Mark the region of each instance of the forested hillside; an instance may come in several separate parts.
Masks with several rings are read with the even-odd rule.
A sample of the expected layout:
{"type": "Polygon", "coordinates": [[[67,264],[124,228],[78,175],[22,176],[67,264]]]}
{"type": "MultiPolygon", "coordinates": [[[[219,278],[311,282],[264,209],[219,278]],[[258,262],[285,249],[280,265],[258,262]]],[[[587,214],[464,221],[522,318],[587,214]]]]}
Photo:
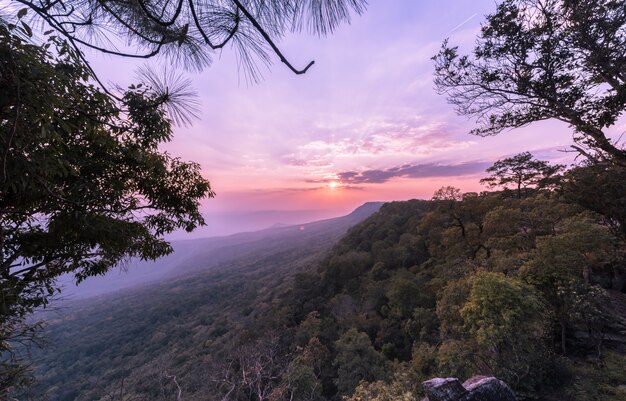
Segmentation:
{"type": "Polygon", "coordinates": [[[300,323],[296,331],[296,342],[306,350],[307,344],[321,342],[328,351],[324,366],[333,367],[319,377],[328,397],[349,396],[348,400],[419,400],[421,381],[434,376],[455,376],[465,379],[476,374],[496,375],[511,384],[520,399],[550,399],[559,400],[624,399],[626,333],[623,309],[624,273],[624,243],[603,222],[604,218],[565,200],[563,196],[553,191],[537,192],[518,198],[503,193],[459,194],[449,187],[438,200],[401,202],[385,205],[378,214],[356,228],[337,245],[318,273],[307,276],[294,291],[294,299],[304,299],[294,313],[300,323]],[[323,283],[313,291],[302,283],[319,281],[323,283]]]}
{"type": "MultiPolygon", "coordinates": [[[[151,401],[174,386],[173,380],[165,378],[165,371],[177,375],[185,386],[185,393],[196,391],[189,384],[197,379],[206,387],[207,358],[221,348],[231,349],[233,340],[242,341],[258,330],[264,331],[275,325],[268,316],[276,316],[279,301],[297,273],[316,269],[328,249],[350,228],[377,211],[382,203],[373,202],[365,204],[346,216],[295,226],[277,228],[225,237],[188,241],[175,244],[175,253],[152,266],[167,270],[158,283],[88,299],[62,303],[52,310],[44,311],[38,316],[48,322],[45,347],[34,358],[38,382],[27,394],[34,400],[48,399],[59,400],[129,399],[129,394],[140,394],[151,401]]],[[[100,284],[108,288],[118,280],[109,281],[100,284]]],[[[201,387],[198,394],[206,390],[201,387]]]]}
{"type": "MultiPolygon", "coordinates": [[[[44,392],[52,400],[176,400],[180,391],[185,400],[377,400],[420,400],[420,381],[435,376],[456,376],[464,379],[476,374],[496,375],[511,385],[520,399],[569,400],[626,399],[626,348],[624,239],[618,207],[601,215],[589,210],[600,199],[581,200],[589,170],[577,170],[551,189],[460,194],[454,187],[441,188],[430,202],[417,200],[385,204],[378,213],[351,229],[321,260],[316,241],[292,249],[289,257],[274,255],[222,269],[155,286],[138,293],[103,299],[70,310],[70,314],[51,324],[49,338],[56,348],[40,357],[38,397],[44,392]]],[[[605,174],[604,184],[624,172],[619,168],[616,174],[605,174]]]]}

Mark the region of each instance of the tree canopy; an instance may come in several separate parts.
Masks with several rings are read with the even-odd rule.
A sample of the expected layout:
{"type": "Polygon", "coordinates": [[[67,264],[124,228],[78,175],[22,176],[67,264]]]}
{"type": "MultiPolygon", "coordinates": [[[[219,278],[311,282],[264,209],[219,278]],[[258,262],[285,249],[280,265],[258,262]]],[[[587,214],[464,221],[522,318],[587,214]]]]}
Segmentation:
{"type": "Polygon", "coordinates": [[[624,239],[626,239],[626,180],[626,167],[618,166],[611,163],[588,163],[587,165],[579,166],[568,171],[563,182],[563,193],[566,198],[586,208],[604,216],[606,224],[610,227],[624,239]]]}
{"type": "Polygon", "coordinates": [[[626,103],[626,9],[622,1],[608,0],[506,0],[499,4],[495,13],[488,16],[471,55],[460,55],[457,47],[450,46],[447,41],[436,56],[435,83],[439,92],[446,95],[459,114],[476,118],[478,125],[471,133],[484,136],[497,134],[507,129],[521,127],[540,120],[555,119],[565,122],[574,129],[575,149],[591,158],[610,158],[622,165],[626,164],[626,152],[623,145],[611,139],[608,129],[623,115],[626,103]]]}
{"type": "Polygon", "coordinates": [[[164,106],[177,97],[170,93],[162,93],[142,84],[131,86],[118,101],[93,85],[89,70],[72,46],[52,34],[44,45],[33,44],[13,27],[0,23],[0,353],[11,350],[8,340],[23,329],[24,318],[37,307],[44,306],[57,291],[55,281],[61,274],[72,273],[77,281],[102,273],[132,257],[153,260],[172,251],[162,236],[177,229],[191,230],[204,223],[199,207],[199,200],[213,194],[208,181],[201,176],[199,164],[185,162],[158,149],[159,145],[171,139],[172,127],[164,106]]]}
{"type": "Polygon", "coordinates": [[[514,156],[497,161],[485,171],[492,174],[490,176],[480,180],[480,182],[487,185],[491,188],[502,188],[507,189],[511,183],[514,187],[517,197],[521,198],[523,193],[527,197],[529,187],[537,188],[547,186],[554,177],[565,166],[559,165],[551,166],[548,162],[534,159],[530,152],[524,152],[514,156]]]}
{"type": "Polygon", "coordinates": [[[214,0],[100,1],[46,0],[40,1],[20,0],[19,3],[34,11],[37,17],[59,33],[75,49],[92,49],[112,55],[146,59],[162,55],[177,64],[193,70],[200,70],[209,65],[216,51],[230,44],[238,54],[240,63],[254,80],[260,76],[257,61],[271,63],[272,53],[293,72],[297,74],[305,73],[313,64],[313,60],[301,68],[294,66],[280,50],[276,42],[287,32],[304,30],[320,35],[331,33],[340,23],[349,22],[352,13],[360,14],[365,10],[366,0],[214,0]],[[125,39],[119,42],[116,37],[125,39]]]}

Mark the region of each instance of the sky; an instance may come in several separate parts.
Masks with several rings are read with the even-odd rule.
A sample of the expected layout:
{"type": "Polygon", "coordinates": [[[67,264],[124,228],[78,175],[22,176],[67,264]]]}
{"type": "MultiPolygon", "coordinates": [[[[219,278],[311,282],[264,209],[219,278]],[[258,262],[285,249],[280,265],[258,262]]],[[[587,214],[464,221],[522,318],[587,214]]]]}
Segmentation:
{"type": "MultiPolygon", "coordinates": [[[[544,122],[486,138],[469,135],[473,121],[455,114],[451,105],[433,89],[433,57],[446,37],[463,49],[470,49],[485,15],[496,10],[494,0],[371,0],[367,11],[325,38],[303,34],[289,35],[278,45],[294,65],[302,67],[315,59],[315,64],[305,75],[295,75],[275,59],[260,83],[248,84],[238,69],[234,54],[228,48],[216,56],[212,66],[199,73],[189,74],[201,102],[201,118],[190,127],[176,127],[173,141],[163,149],[184,159],[200,163],[204,176],[210,180],[217,198],[203,200],[202,209],[207,215],[264,211],[324,211],[318,217],[344,214],[365,202],[429,198],[440,186],[453,185],[465,192],[485,189],[477,182],[485,175],[484,170],[496,160],[529,150],[539,159],[569,163],[572,156],[561,151],[571,144],[571,130],[560,122],[544,122]]],[[[132,83],[136,65],[129,61],[94,54],[95,70],[108,81],[124,84],[132,83]]]]}

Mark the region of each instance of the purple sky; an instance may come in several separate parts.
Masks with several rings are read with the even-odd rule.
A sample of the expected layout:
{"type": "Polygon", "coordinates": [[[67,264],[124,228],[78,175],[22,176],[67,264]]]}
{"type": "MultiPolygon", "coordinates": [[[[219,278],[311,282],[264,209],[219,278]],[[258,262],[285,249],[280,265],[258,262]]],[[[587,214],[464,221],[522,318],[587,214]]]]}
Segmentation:
{"type": "MultiPolygon", "coordinates": [[[[185,159],[199,162],[218,195],[215,199],[205,201],[203,207],[207,213],[264,210],[325,210],[337,214],[349,211],[363,202],[427,198],[442,185],[455,185],[464,191],[481,190],[478,182],[487,166],[497,159],[528,150],[539,158],[568,163],[572,157],[559,151],[571,144],[571,131],[559,122],[544,122],[489,138],[481,138],[466,134],[473,126],[472,121],[455,115],[450,105],[432,89],[433,63],[430,59],[446,37],[467,49],[471,47],[484,15],[495,10],[494,0],[372,0],[366,13],[327,38],[298,35],[287,36],[279,45],[296,66],[305,66],[312,58],[317,62],[304,76],[296,76],[276,61],[259,84],[248,85],[238,70],[234,55],[227,49],[202,73],[190,75],[202,102],[202,118],[189,128],[176,128],[174,141],[165,147],[168,151],[185,159]]],[[[133,81],[133,63],[94,55],[98,71],[111,81],[127,84],[133,81]]]]}

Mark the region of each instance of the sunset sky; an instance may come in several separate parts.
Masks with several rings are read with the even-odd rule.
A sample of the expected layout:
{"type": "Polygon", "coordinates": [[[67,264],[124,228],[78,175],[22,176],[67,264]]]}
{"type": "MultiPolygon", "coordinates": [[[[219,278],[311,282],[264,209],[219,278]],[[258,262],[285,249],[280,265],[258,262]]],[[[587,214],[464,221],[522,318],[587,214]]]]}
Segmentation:
{"type": "MultiPolygon", "coordinates": [[[[564,162],[571,161],[571,155],[559,151],[571,144],[571,132],[564,124],[548,121],[486,139],[467,134],[474,123],[458,115],[433,88],[433,57],[446,37],[466,50],[471,48],[484,16],[495,9],[494,0],[372,0],[365,14],[324,39],[303,34],[287,36],[279,46],[296,66],[304,66],[312,59],[317,63],[305,75],[295,76],[276,59],[259,84],[247,84],[238,69],[234,54],[226,48],[204,72],[189,75],[200,95],[203,116],[190,128],[176,128],[174,141],[165,147],[171,153],[199,163],[218,196],[203,203],[203,210],[208,213],[268,210],[323,210],[334,216],[349,211],[364,202],[427,198],[442,185],[455,185],[464,191],[481,190],[478,182],[487,167],[497,159],[528,150],[541,159],[564,162]]],[[[133,65],[130,61],[94,56],[98,72],[113,82],[127,84],[133,81],[133,65]]]]}

